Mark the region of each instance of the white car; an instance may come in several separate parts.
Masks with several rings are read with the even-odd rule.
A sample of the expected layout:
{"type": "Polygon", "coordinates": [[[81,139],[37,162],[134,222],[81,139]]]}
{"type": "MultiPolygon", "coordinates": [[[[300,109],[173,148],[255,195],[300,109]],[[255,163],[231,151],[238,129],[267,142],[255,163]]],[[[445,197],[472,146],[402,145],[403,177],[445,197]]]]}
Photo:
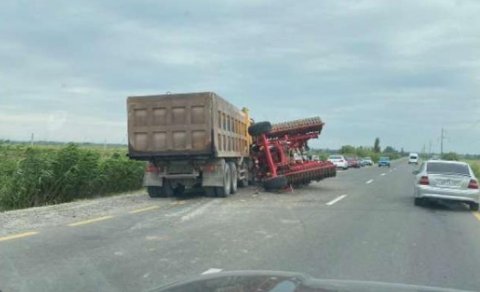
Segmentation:
{"type": "Polygon", "coordinates": [[[408,164],[415,164],[417,165],[419,161],[419,155],[416,153],[410,153],[409,156],[408,164]]]}
{"type": "Polygon", "coordinates": [[[467,163],[455,161],[435,160],[430,160],[422,164],[419,170],[413,172],[416,176],[414,187],[414,198],[415,205],[422,205],[429,200],[441,200],[462,202],[468,204],[473,211],[478,211],[480,200],[480,193],[478,180],[470,167],[467,163]]]}
{"type": "Polygon", "coordinates": [[[337,168],[348,169],[348,163],[344,156],[342,155],[330,155],[327,160],[333,163],[337,168]]]}

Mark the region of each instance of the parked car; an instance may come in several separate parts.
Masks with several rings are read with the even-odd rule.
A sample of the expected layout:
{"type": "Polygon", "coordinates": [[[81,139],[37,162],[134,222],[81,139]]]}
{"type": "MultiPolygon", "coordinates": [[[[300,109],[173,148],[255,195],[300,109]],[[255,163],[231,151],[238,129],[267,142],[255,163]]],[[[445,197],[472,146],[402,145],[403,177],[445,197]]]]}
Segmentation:
{"type": "Polygon", "coordinates": [[[330,155],[327,160],[333,163],[337,168],[348,169],[349,166],[347,161],[343,155],[330,155]]]}
{"type": "Polygon", "coordinates": [[[378,166],[381,167],[385,166],[386,167],[390,167],[390,158],[385,156],[381,157],[380,157],[378,162],[378,166]]]}
{"type": "Polygon", "coordinates": [[[409,156],[408,164],[413,164],[417,165],[419,161],[419,155],[416,153],[410,153],[409,156]]]}
{"type": "Polygon", "coordinates": [[[347,163],[348,163],[348,167],[358,168],[360,167],[360,163],[358,159],[359,158],[353,157],[346,157],[347,163]]]}
{"type": "Polygon", "coordinates": [[[471,210],[478,211],[479,207],[480,199],[479,183],[471,168],[467,163],[455,161],[435,160],[429,160],[421,165],[420,169],[413,172],[416,176],[414,187],[414,201],[415,205],[423,205],[428,200],[440,200],[457,201],[465,203],[469,205],[471,210]]]}
{"type": "Polygon", "coordinates": [[[361,159],[361,165],[364,166],[369,166],[373,165],[373,159],[372,161],[371,157],[363,157],[365,158],[361,159]]]}

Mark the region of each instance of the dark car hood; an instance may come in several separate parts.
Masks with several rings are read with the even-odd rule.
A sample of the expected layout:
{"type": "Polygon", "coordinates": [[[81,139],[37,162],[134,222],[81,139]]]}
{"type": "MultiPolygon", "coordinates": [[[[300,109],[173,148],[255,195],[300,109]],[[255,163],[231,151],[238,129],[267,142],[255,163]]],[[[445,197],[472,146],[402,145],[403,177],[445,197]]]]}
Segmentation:
{"type": "Polygon", "coordinates": [[[180,292],[198,292],[202,291],[235,292],[253,291],[258,292],[305,292],[356,291],[460,291],[466,290],[459,290],[421,286],[375,282],[355,281],[333,280],[325,280],[315,279],[303,274],[285,272],[267,271],[237,271],[235,272],[224,272],[201,276],[185,282],[176,283],[166,286],[151,291],[180,292]]]}

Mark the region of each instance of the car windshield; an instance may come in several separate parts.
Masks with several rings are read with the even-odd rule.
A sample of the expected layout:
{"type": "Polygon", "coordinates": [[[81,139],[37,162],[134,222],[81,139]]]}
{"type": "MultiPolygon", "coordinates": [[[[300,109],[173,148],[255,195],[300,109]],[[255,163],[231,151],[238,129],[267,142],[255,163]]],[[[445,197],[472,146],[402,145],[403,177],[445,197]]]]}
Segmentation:
{"type": "Polygon", "coordinates": [[[380,157],[379,161],[380,160],[382,161],[386,161],[390,160],[389,157],[380,157]]]}
{"type": "Polygon", "coordinates": [[[428,162],[427,165],[426,169],[427,173],[432,174],[457,174],[467,176],[471,175],[468,166],[465,164],[450,163],[434,162],[428,162]]]}
{"type": "Polygon", "coordinates": [[[343,159],[342,156],[330,156],[329,159],[336,160],[343,159]]]}

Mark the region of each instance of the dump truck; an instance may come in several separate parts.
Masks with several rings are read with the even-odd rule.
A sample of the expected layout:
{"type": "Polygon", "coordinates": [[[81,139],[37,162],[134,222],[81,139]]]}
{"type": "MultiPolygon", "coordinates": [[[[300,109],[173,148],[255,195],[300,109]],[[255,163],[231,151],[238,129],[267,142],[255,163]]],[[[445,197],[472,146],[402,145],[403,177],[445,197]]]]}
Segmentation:
{"type": "Polygon", "coordinates": [[[253,123],[246,108],[240,110],[218,95],[212,92],[170,94],[143,96],[132,96],[127,98],[128,124],[128,154],[131,159],[148,161],[143,181],[151,197],[166,197],[181,193],[190,188],[202,188],[209,197],[226,197],[236,192],[238,187],[246,186],[250,183],[260,183],[268,190],[278,190],[306,184],[336,175],[336,166],[329,162],[319,161],[308,161],[306,153],[308,149],[307,140],[318,138],[323,128],[324,124],[319,117],[310,118],[275,124],[266,121],[253,123]]]}
{"type": "Polygon", "coordinates": [[[182,192],[187,188],[202,187],[209,196],[225,197],[236,192],[238,186],[246,186],[249,180],[250,146],[252,139],[248,134],[248,128],[250,124],[250,118],[246,109],[240,110],[215,93],[211,92],[171,94],[144,96],[133,96],[127,98],[128,117],[128,155],[132,159],[149,161],[144,178],[144,183],[151,197],[166,197],[182,192]]]}

